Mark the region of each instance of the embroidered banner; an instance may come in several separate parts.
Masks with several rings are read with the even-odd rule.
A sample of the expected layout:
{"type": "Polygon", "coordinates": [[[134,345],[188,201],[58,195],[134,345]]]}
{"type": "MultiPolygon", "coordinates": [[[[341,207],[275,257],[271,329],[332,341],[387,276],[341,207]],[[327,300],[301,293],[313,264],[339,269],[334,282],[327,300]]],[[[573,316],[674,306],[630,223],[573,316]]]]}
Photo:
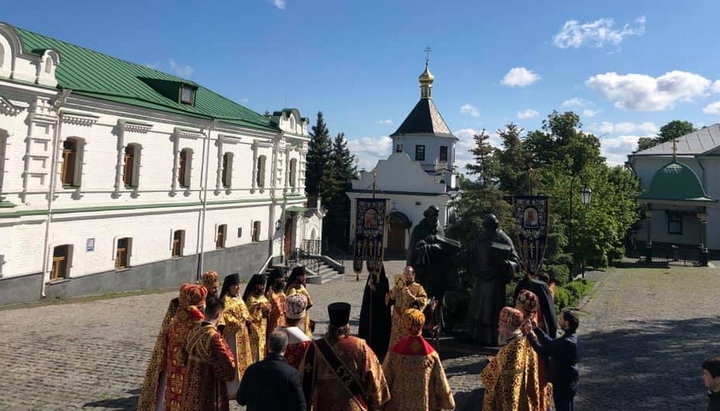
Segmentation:
{"type": "Polygon", "coordinates": [[[519,241],[518,252],[520,256],[523,271],[535,275],[539,273],[543,261],[547,243],[547,232],[549,213],[549,198],[546,196],[514,196],[513,201],[516,219],[519,226],[519,241]]]}
{"type": "Polygon", "coordinates": [[[378,273],[381,269],[383,258],[383,245],[385,224],[386,208],[386,199],[367,199],[357,198],[354,251],[353,269],[358,274],[362,269],[363,260],[367,263],[367,268],[370,273],[378,273]]]}

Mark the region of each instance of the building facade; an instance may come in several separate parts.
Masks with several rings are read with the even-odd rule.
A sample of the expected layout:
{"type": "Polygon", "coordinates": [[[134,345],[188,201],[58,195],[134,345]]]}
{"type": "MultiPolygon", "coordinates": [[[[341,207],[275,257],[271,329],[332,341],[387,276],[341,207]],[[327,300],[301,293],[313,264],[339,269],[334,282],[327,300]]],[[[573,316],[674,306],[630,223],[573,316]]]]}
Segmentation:
{"type": "Polygon", "coordinates": [[[387,231],[384,237],[385,254],[389,256],[404,257],[407,251],[410,237],[411,228],[423,218],[423,213],[429,206],[434,205],[440,210],[439,224],[446,226],[453,217],[453,211],[449,205],[450,201],[460,194],[457,185],[457,175],[455,171],[455,150],[458,139],[451,132],[432,99],[432,86],[434,79],[426,63],[425,69],[418,79],[420,83],[421,97],[419,101],[396,131],[391,135],[393,142],[393,153],[385,160],[380,160],[375,168],[369,172],[360,172],[359,179],[352,181],[352,189],[347,194],[351,202],[350,238],[352,243],[355,227],[355,217],[357,206],[357,199],[364,198],[386,198],[387,222],[387,231]]]}
{"type": "Polygon", "coordinates": [[[320,238],[322,213],[305,207],[304,178],[308,120],[295,109],[285,109],[270,116],[262,116],[191,81],[128,62],[0,22],[0,304],[35,300],[46,296],[58,297],[176,286],[185,281],[195,281],[202,272],[215,269],[222,275],[238,272],[245,277],[259,271],[271,257],[279,258],[312,233],[320,238]]]}
{"type": "Polygon", "coordinates": [[[689,250],[692,259],[707,251],[714,255],[720,254],[720,168],[720,125],[715,124],[676,139],[630,155],[628,164],[640,180],[642,192],[638,199],[645,209],[644,216],[636,236],[636,242],[641,252],[650,248],[650,253],[658,257],[673,256],[676,249],[689,250]]]}

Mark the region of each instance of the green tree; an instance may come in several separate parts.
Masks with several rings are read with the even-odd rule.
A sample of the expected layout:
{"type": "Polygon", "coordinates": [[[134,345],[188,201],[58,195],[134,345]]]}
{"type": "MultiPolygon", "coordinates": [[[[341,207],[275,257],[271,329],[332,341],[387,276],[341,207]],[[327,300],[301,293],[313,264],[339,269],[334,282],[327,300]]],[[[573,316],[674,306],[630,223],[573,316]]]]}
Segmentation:
{"type": "Polygon", "coordinates": [[[467,164],[466,168],[469,174],[477,176],[477,181],[482,185],[492,184],[496,181],[497,165],[497,161],[493,155],[495,150],[489,141],[490,136],[484,128],[480,133],[473,136],[476,145],[470,151],[475,159],[474,163],[467,164]]]}
{"type": "Polygon", "coordinates": [[[311,138],[308,147],[308,151],[306,159],[307,164],[306,173],[306,186],[305,191],[309,197],[317,197],[320,193],[320,187],[323,175],[327,167],[332,150],[332,145],[328,129],[325,123],[322,112],[318,112],[317,116],[316,125],[312,127],[311,138]]]}
{"type": "Polygon", "coordinates": [[[523,130],[512,123],[508,123],[505,128],[497,131],[502,141],[502,148],[495,151],[494,156],[497,161],[499,188],[503,191],[511,195],[528,194],[532,194],[535,189],[539,188],[539,179],[536,171],[532,169],[532,163],[533,153],[527,150],[521,139],[521,135],[523,130]]]}
{"type": "Polygon", "coordinates": [[[332,148],[332,153],[320,185],[320,191],[327,213],[323,221],[323,234],[328,243],[339,245],[343,247],[349,243],[350,201],[345,192],[351,189],[352,181],[356,176],[355,157],[350,153],[343,133],[339,133],[333,141],[332,148]]]}
{"type": "Polygon", "coordinates": [[[659,131],[657,137],[641,137],[638,141],[638,147],[637,151],[641,151],[653,147],[657,145],[680,137],[696,131],[695,127],[691,122],[680,120],[673,120],[662,126],[659,131]]]}

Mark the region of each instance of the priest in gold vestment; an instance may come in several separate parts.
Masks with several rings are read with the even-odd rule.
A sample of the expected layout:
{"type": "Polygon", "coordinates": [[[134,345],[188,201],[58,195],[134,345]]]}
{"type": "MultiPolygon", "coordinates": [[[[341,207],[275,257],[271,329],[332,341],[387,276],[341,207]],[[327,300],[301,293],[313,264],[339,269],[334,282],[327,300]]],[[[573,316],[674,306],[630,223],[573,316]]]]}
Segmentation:
{"type": "Polygon", "coordinates": [[[268,277],[267,286],[266,297],[270,304],[271,308],[268,316],[267,331],[267,337],[278,327],[283,327],[284,325],[285,304],[286,296],[284,292],[286,281],[284,269],[278,267],[278,268],[273,269],[268,277]]]}
{"type": "Polygon", "coordinates": [[[223,337],[234,356],[237,370],[235,378],[227,384],[227,391],[230,399],[234,399],[236,392],[246,368],[253,362],[248,329],[248,324],[250,320],[250,315],[246,306],[240,295],[239,280],[239,273],[229,275],[225,278],[220,296],[224,309],[223,313],[218,322],[218,329],[222,328],[223,337]]]}
{"type": "Polygon", "coordinates": [[[415,281],[415,273],[412,266],[407,266],[404,270],[402,276],[396,280],[395,284],[389,294],[389,303],[394,305],[392,313],[392,323],[389,347],[391,347],[405,336],[405,332],[402,321],[403,312],[411,307],[423,311],[428,302],[427,294],[423,286],[415,281]]]}
{"type": "Polygon", "coordinates": [[[349,328],[350,303],[333,303],[328,306],[330,322],[327,332],[323,338],[316,340],[309,346],[299,370],[303,381],[303,388],[308,404],[312,404],[314,411],[361,411],[378,409],[390,399],[390,393],[380,363],[370,347],[364,340],[350,335],[349,328]]]}
{"type": "Polygon", "coordinates": [[[520,330],[524,317],[522,311],[509,307],[504,307],[500,312],[498,329],[500,342],[504,345],[496,356],[490,358],[488,363],[481,373],[481,378],[485,391],[483,402],[483,410],[502,411],[531,411],[540,410],[545,411],[540,404],[540,387],[537,375],[532,370],[537,368],[537,357],[532,355],[532,348],[527,338],[522,335],[520,330]]]}
{"type": "Polygon", "coordinates": [[[271,308],[270,303],[264,294],[265,288],[265,277],[261,274],[254,274],[246,287],[243,297],[250,315],[250,323],[249,330],[251,351],[254,363],[265,359],[267,335],[267,326],[268,316],[271,308]]]}
{"type": "Polygon", "coordinates": [[[217,329],[216,324],[222,309],[222,303],[216,295],[212,295],[206,299],[205,319],[200,326],[193,329],[187,335],[186,350],[188,354],[187,373],[184,386],[181,407],[183,411],[229,411],[229,405],[226,387],[226,382],[232,380],[236,374],[235,364],[232,353],[217,329]]]}
{"type": "Polygon", "coordinates": [[[439,355],[433,348],[422,336],[422,328],[425,322],[425,316],[421,311],[414,309],[407,309],[403,315],[403,323],[407,334],[398,343],[391,347],[383,363],[383,368],[390,391],[391,399],[384,407],[384,411],[448,410],[455,409],[455,402],[439,355]]]}

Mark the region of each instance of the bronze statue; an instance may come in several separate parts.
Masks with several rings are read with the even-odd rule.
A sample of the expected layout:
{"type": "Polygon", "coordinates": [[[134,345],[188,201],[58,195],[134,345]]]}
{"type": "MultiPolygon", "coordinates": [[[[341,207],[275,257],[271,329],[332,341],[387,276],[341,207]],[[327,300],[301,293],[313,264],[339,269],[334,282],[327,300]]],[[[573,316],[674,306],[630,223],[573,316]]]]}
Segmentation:
{"type": "Polygon", "coordinates": [[[455,256],[460,249],[460,243],[454,240],[445,238],[443,228],[438,224],[439,208],[431,204],[423,213],[424,217],[413,229],[411,234],[407,259],[407,264],[414,268],[416,275],[416,281],[424,286],[429,296],[441,300],[445,291],[459,289],[459,280],[454,262],[455,256]]]}
{"type": "Polygon", "coordinates": [[[487,214],[483,221],[484,232],[480,235],[458,256],[458,260],[465,266],[467,271],[474,279],[473,293],[471,298],[469,315],[470,327],[470,336],[472,340],[485,346],[498,346],[498,334],[497,327],[500,311],[506,304],[506,294],[505,287],[519,270],[520,266],[519,257],[509,236],[499,228],[499,220],[494,214],[487,214]]]}

